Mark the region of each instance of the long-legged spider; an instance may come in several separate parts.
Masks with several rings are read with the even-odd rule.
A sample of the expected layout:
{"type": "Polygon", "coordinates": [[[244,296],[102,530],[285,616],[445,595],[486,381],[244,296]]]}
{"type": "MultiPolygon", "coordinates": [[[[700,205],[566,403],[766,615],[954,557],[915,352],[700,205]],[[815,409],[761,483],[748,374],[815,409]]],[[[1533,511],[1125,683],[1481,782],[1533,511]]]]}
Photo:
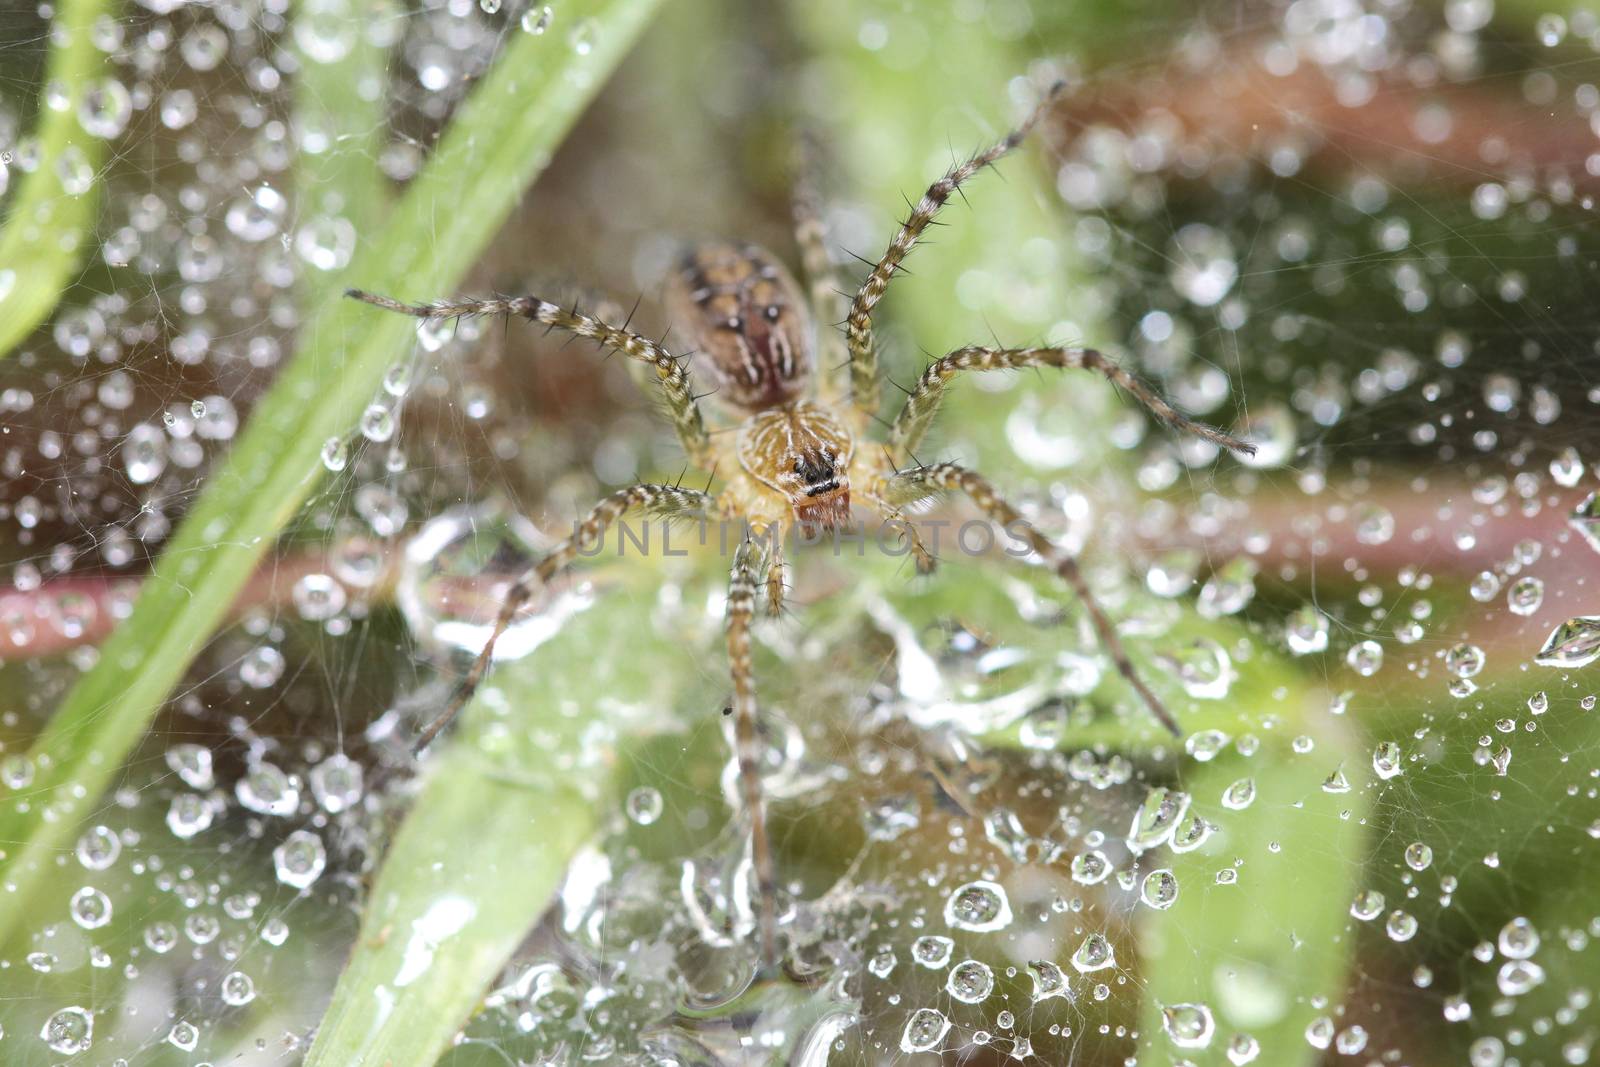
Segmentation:
{"type": "Polygon", "coordinates": [[[1179,736],[1177,721],[1135,670],[1111,621],[1096,601],[1074,558],[1029,525],[980,473],[951,463],[922,464],[911,458],[938,411],[947,384],[962,372],[1038,367],[1093,370],[1130,394],[1162,422],[1231,450],[1252,454],[1252,445],[1180,414],[1166,399],[1096,350],[1078,347],[962,347],[929,364],[888,429],[886,440],[859,449],[878,414],[882,390],[871,314],[925,229],[962,184],[1019,145],[1061,91],[1058,83],[1010,135],[952,167],[926,190],[856,293],[843,317],[843,338],[812,324],[841,318],[816,197],[804,182],[795,203],[797,236],[811,293],[811,309],[793,278],[773,256],[754,246],[709,242],[688,251],[669,280],[667,303],[681,320],[716,387],[716,397],[741,419],[736,433],[712,439],[689,381],[687,359],[636,333],[532,296],[410,304],[354,289],[347,296],[424,320],[474,315],[518,315],[591,340],[652,367],[690,464],[705,471],[733,471],[718,495],[667,484],[637,484],[604,497],[565,541],[511,584],[487,641],[446,710],[420,734],[419,750],[435,738],[473,693],[488,669],[496,642],[524,603],[628,511],[665,517],[714,515],[772,535],[744,538],[733,554],[726,609],[726,643],[732,680],[735,750],[759,899],[759,933],[764,960],[776,958],[777,888],[764,815],[750,629],[763,585],[770,610],[780,609],[784,593],[783,533],[792,528],[831,531],[852,523],[852,506],[862,506],[903,530],[920,573],[932,572],[935,563],[901,509],[944,492],[963,492],[991,521],[1020,534],[1073,590],[1118,672],[1166,728],[1179,736]],[[829,357],[841,343],[847,348],[848,382],[815,370],[846,363],[829,357]]]}

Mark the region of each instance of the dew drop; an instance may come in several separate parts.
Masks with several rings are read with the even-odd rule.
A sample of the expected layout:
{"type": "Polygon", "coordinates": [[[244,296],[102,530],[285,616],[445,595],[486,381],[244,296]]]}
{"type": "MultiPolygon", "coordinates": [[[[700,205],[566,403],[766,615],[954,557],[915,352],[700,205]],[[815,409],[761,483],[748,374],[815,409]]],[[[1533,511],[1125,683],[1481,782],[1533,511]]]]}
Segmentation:
{"type": "Polygon", "coordinates": [[[1141,899],[1148,906],[1157,910],[1168,910],[1176,902],[1179,892],[1179,881],[1170,869],[1157,869],[1146,875],[1141,885],[1141,899]]]}
{"type": "Polygon", "coordinates": [[[1600,657],[1600,616],[1579,616],[1570,619],[1555,628],[1534,658],[1535,664],[1563,668],[1577,668],[1586,666],[1600,657]]]}
{"type": "Polygon", "coordinates": [[[662,795],[659,790],[648,786],[641,786],[630,791],[625,802],[625,810],[629,819],[639,826],[651,826],[658,820],[663,812],[664,803],[662,795]]]}
{"type": "Polygon", "coordinates": [[[1013,916],[1006,892],[999,884],[989,881],[974,881],[957,888],[947,899],[944,912],[945,922],[953,928],[975,932],[988,932],[1005,928],[1012,922],[1013,916]]]}
{"type": "Polygon", "coordinates": [[[52,1051],[65,1055],[75,1055],[90,1048],[93,1040],[93,1015],[89,1010],[78,1006],[70,1006],[54,1013],[46,1021],[40,1031],[40,1037],[52,1051]]]}
{"type": "Polygon", "coordinates": [[[74,922],[83,929],[96,929],[104,926],[111,921],[113,908],[110,898],[103,892],[93,887],[85,886],[74,893],[69,904],[69,911],[74,922]]]}
{"type": "Polygon", "coordinates": [[[950,1021],[938,1010],[931,1008],[920,1008],[911,1014],[901,1035],[900,1046],[905,1053],[927,1052],[937,1049],[951,1026],[950,1021]]]}
{"type": "Polygon", "coordinates": [[[533,35],[542,35],[548,30],[553,19],[553,11],[549,5],[540,5],[536,4],[529,7],[521,16],[520,23],[522,30],[533,35]]]}
{"type": "Polygon", "coordinates": [[[968,959],[954,966],[947,977],[946,990],[956,1000],[969,1004],[980,1003],[990,995],[994,986],[994,977],[991,967],[979,961],[968,959]]]}
{"type": "Polygon", "coordinates": [[[1210,1044],[1215,1030],[1214,1018],[1209,1008],[1205,1004],[1187,1003],[1167,1006],[1162,1009],[1164,1031],[1175,1046],[1182,1048],[1204,1048],[1210,1044]]]}
{"type": "Polygon", "coordinates": [[[274,868],[279,882],[294,889],[305,889],[312,885],[322,874],[326,864],[326,852],[321,838],[311,831],[297,830],[290,834],[273,852],[274,868]]]}
{"type": "Polygon", "coordinates": [[[1090,973],[1115,966],[1114,950],[1111,944],[1103,935],[1092,933],[1084,938],[1070,960],[1073,967],[1081,973],[1090,973]]]}

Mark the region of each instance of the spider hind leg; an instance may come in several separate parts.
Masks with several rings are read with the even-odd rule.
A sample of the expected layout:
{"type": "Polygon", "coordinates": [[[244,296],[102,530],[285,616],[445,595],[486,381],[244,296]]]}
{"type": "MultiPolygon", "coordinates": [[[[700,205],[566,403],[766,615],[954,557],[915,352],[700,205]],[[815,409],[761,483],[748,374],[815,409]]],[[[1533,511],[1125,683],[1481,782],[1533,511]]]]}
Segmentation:
{"type": "Polygon", "coordinates": [[[982,475],[954,464],[942,463],[905,470],[889,478],[882,495],[890,501],[910,499],[953,490],[965,494],[992,521],[1004,529],[1026,539],[1031,550],[1048,563],[1079,599],[1102,647],[1118,671],[1161,725],[1176,738],[1183,734],[1175,718],[1135,668],[1111,620],[1094,595],[1075,560],[1025,520],[982,475]]]}

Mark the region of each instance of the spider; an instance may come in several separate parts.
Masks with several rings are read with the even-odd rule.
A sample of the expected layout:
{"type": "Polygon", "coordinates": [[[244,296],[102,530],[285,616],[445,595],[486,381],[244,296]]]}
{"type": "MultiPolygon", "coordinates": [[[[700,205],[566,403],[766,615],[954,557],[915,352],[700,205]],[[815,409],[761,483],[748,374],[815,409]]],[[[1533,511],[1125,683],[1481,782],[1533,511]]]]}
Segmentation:
{"type": "Polygon", "coordinates": [[[522,605],[626,513],[640,512],[664,518],[713,516],[742,522],[746,535],[733,551],[726,606],[725,639],[731,677],[736,757],[759,905],[760,949],[767,964],[775,961],[778,936],[777,884],[763,805],[751,631],[762,589],[770,612],[781,609],[785,588],[782,532],[836,530],[853,522],[853,508],[864,508],[901,530],[919,573],[932,573],[936,562],[905,518],[905,509],[947,492],[965,494],[995,524],[1019,534],[1073,591],[1116,669],[1165,728],[1180,737],[1180,726],[1133,666],[1111,621],[1094,597],[1075,559],[1030,525],[981,473],[952,463],[924,464],[913,459],[951,380],[966,372],[1029,368],[1084,369],[1107,377],[1167,425],[1239,453],[1254,453],[1253,445],[1183,415],[1157,392],[1093,348],[1067,347],[960,347],[928,365],[879,442],[868,436],[880,408],[882,386],[872,316],[904,260],[953,194],[967,181],[1018,146],[1063,91],[1058,82],[1008,136],[952,167],[927,188],[843,312],[843,294],[833,281],[818,199],[803,179],[795,197],[796,236],[809,289],[810,305],[792,275],[768,251],[746,244],[709,242],[687,250],[667,281],[666,303],[691,336],[692,352],[715,386],[715,398],[739,421],[734,434],[709,434],[683,355],[628,329],[530,295],[411,304],[352,288],[349,297],[424,320],[477,315],[520,316],[598,343],[652,368],[690,465],[705,471],[733,470],[718,495],[670,484],[636,484],[603,498],[561,543],[510,585],[488,639],[442,714],[422,730],[416,749],[426,748],[468,700],[488,670],[496,642],[522,605]],[[844,332],[815,330],[814,322],[840,322],[844,332]],[[817,370],[848,367],[847,376],[817,370]]]}

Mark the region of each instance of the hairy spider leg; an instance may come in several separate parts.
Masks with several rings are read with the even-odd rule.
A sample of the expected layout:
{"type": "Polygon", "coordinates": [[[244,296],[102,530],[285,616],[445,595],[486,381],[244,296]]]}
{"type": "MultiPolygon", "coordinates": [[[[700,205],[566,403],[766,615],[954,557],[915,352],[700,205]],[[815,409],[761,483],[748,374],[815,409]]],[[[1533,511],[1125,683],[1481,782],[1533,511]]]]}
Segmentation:
{"type": "Polygon", "coordinates": [[[667,519],[713,514],[717,503],[708,493],[671,485],[642,483],[617,491],[603,498],[578,525],[573,535],[560,542],[549,554],[519,576],[507,590],[487,640],[443,712],[425,727],[412,747],[419,754],[443,731],[476,692],[491,664],[495,646],[521,608],[537,589],[547,584],[587,548],[596,544],[611,524],[629,511],[644,511],[667,519]]]}
{"type": "Polygon", "coordinates": [[[757,569],[761,550],[756,540],[747,538],[736,548],[730,574],[726,613],[726,644],[733,689],[731,712],[734,716],[735,752],[743,801],[751,825],[751,853],[758,896],[759,934],[763,961],[770,966],[776,959],[777,931],[777,883],[766,822],[760,766],[761,756],[750,630],[756,604],[758,585],[757,569]]]}
{"type": "Polygon", "coordinates": [[[797,139],[792,208],[796,243],[801,256],[803,280],[808,287],[813,321],[817,336],[817,395],[823,403],[833,406],[841,404],[847,394],[847,359],[844,338],[840,330],[845,320],[847,304],[828,244],[828,233],[820,194],[821,148],[815,135],[806,130],[797,139]]]}
{"type": "Polygon", "coordinates": [[[886,520],[900,532],[904,545],[912,557],[918,575],[932,574],[937,564],[937,560],[922,540],[915,526],[907,517],[901,508],[884,499],[869,488],[862,496],[863,503],[871,510],[886,520]]]}
{"type": "Polygon", "coordinates": [[[653,368],[680,441],[691,464],[701,469],[712,469],[715,453],[682,359],[669,352],[660,343],[623,328],[615,327],[575,309],[568,309],[533,296],[485,299],[469,299],[413,304],[351,288],[344,295],[390,311],[424,319],[440,319],[487,315],[516,315],[590,340],[653,368]]]}
{"type": "Polygon", "coordinates": [[[1175,736],[1181,737],[1183,732],[1168,709],[1142,679],[1133,665],[1111,621],[1091,591],[1075,560],[1047,537],[1025,521],[1017,510],[1001,497],[992,484],[978,473],[951,463],[939,463],[907,470],[891,476],[882,491],[888,500],[908,500],[948,491],[965,493],[988,518],[1008,531],[1020,531],[1033,551],[1051,566],[1070,587],[1082,604],[1101,645],[1121,675],[1165,728],[1175,736]]]}
{"type": "Polygon", "coordinates": [[[938,413],[947,384],[962,372],[1041,367],[1090,370],[1101,375],[1130,394],[1159,420],[1178,430],[1239,453],[1254,455],[1256,448],[1234,436],[1185,416],[1156,391],[1095,349],[1073,347],[992,348],[972,346],[958,349],[928,365],[892,425],[889,436],[890,453],[897,464],[909,460],[938,413]]]}
{"type": "Polygon", "coordinates": [[[1000,141],[955,165],[929,187],[900,227],[884,253],[859,288],[850,307],[846,322],[852,402],[862,424],[876,415],[881,401],[881,382],[873,331],[872,312],[884,295],[894,274],[943,206],[964,182],[1017,147],[1065,89],[1065,82],[1055,82],[1021,124],[1000,141]]]}

